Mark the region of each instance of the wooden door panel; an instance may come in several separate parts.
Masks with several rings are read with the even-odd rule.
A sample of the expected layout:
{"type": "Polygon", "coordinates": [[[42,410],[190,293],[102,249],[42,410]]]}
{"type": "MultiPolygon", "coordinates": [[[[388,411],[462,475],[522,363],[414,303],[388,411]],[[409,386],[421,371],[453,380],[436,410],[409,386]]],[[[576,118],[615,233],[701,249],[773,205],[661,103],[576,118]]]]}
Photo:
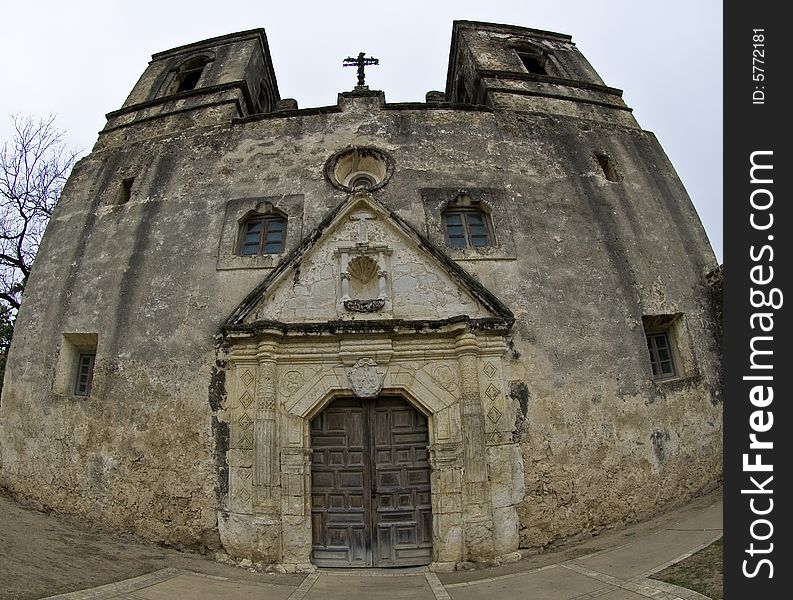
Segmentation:
{"type": "Polygon", "coordinates": [[[427,419],[400,398],[379,398],[373,401],[350,399],[336,400],[312,422],[312,561],[319,566],[400,566],[429,564],[432,553],[432,527],[428,449],[427,419]]]}
{"type": "Polygon", "coordinates": [[[371,566],[370,535],[370,487],[368,467],[366,458],[364,406],[360,400],[345,399],[335,402],[313,421],[311,426],[312,456],[312,560],[319,566],[371,566]]]}
{"type": "Polygon", "coordinates": [[[428,564],[432,558],[430,489],[429,468],[427,457],[428,433],[426,418],[403,400],[396,398],[379,398],[373,407],[372,435],[375,446],[374,451],[374,527],[376,534],[376,558],[378,566],[404,566],[428,564]],[[430,529],[425,531],[428,513],[430,529]]]}

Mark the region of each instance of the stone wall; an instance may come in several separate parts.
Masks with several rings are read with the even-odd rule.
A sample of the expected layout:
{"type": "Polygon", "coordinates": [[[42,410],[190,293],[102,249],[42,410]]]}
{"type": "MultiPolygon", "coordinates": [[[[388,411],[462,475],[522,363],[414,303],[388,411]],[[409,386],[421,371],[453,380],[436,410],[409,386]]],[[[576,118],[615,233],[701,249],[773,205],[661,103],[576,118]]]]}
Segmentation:
{"type": "MultiPolygon", "coordinates": [[[[427,318],[421,303],[431,306],[437,319],[484,310],[447,275],[412,276],[423,247],[445,252],[439,216],[442,206],[464,191],[490,208],[497,242],[492,249],[449,252],[450,258],[507,306],[515,318],[495,364],[501,405],[490,405],[485,372],[478,375],[487,448],[482,465],[493,523],[510,523],[507,512],[518,510],[520,547],[539,548],[562,538],[645,517],[717,485],[721,471],[721,395],[713,294],[705,277],[716,261],[690,200],[655,137],[624,118],[607,119],[610,109],[598,108],[599,114],[539,111],[536,104],[504,108],[447,104],[386,104],[381,93],[341,94],[338,106],[230,119],[235,115],[208,107],[107,129],[91,154],[76,166],[43,241],[18,319],[0,406],[0,483],[22,498],[172,544],[218,547],[217,510],[225,510],[243,457],[225,456],[238,436],[224,412],[237,398],[244,372],[217,343],[222,324],[286,256],[317,240],[317,227],[350,196],[324,178],[326,160],[348,147],[375,147],[393,159],[393,175],[372,197],[394,220],[406,223],[419,237],[391,257],[393,303],[388,318],[427,318]],[[289,216],[287,246],[276,260],[233,256],[228,235],[243,213],[265,202],[289,216]],[[94,389],[88,398],[57,392],[56,373],[66,334],[97,333],[94,389]],[[642,317],[674,315],[681,374],[672,381],[655,381],[650,368],[642,317]],[[607,176],[596,155],[607,155],[618,177],[607,176]],[[132,178],[130,200],[119,204],[121,185],[132,178]]],[[[284,322],[314,322],[313,307],[330,319],[337,306],[334,257],[323,249],[285,281],[267,314],[284,322]]],[[[281,454],[281,471],[301,478],[304,446],[296,455],[281,454]]],[[[417,333],[415,369],[422,370],[421,336],[417,333]]],[[[253,353],[247,360],[261,373],[265,368],[253,353]]],[[[481,552],[504,555],[512,545],[481,552]]],[[[284,561],[302,563],[305,554],[284,561]]]]}

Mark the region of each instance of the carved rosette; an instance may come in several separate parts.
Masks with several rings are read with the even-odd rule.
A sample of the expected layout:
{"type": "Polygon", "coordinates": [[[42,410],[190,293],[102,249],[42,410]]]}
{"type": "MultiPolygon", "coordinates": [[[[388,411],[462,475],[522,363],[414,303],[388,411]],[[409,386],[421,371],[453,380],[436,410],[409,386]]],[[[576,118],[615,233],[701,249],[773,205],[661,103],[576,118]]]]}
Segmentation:
{"type": "Polygon", "coordinates": [[[288,398],[301,389],[305,381],[305,377],[301,371],[296,369],[291,369],[284,372],[283,373],[280,378],[279,390],[282,396],[288,398]]]}
{"type": "Polygon", "coordinates": [[[347,376],[353,391],[358,398],[373,398],[377,396],[382,388],[385,375],[385,369],[377,369],[378,365],[372,358],[361,358],[349,369],[347,369],[347,376]]]}
{"type": "Polygon", "coordinates": [[[457,382],[458,374],[448,364],[442,363],[430,368],[428,366],[427,371],[435,382],[444,389],[450,392],[457,392],[457,382]]]}

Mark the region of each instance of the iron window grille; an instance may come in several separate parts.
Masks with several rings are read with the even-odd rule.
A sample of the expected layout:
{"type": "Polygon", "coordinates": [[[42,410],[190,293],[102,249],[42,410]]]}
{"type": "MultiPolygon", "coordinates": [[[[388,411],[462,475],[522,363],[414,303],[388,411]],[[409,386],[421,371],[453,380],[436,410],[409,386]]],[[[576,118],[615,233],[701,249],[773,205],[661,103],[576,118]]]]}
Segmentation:
{"type": "Polygon", "coordinates": [[[95,359],[95,353],[80,353],[78,359],[78,364],[74,392],[75,396],[89,396],[91,391],[95,359]]]}

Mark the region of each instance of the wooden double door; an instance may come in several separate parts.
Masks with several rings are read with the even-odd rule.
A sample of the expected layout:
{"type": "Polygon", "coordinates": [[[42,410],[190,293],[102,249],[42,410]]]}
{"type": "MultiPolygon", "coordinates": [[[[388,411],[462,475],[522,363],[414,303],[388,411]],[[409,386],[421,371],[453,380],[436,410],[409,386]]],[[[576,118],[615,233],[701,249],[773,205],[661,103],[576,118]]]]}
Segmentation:
{"type": "Polygon", "coordinates": [[[432,559],[432,523],[427,419],[403,399],[396,397],[381,397],[369,400],[343,398],[334,401],[311,422],[312,461],[311,476],[312,536],[312,562],[319,566],[339,567],[404,566],[429,564],[432,559]]]}

